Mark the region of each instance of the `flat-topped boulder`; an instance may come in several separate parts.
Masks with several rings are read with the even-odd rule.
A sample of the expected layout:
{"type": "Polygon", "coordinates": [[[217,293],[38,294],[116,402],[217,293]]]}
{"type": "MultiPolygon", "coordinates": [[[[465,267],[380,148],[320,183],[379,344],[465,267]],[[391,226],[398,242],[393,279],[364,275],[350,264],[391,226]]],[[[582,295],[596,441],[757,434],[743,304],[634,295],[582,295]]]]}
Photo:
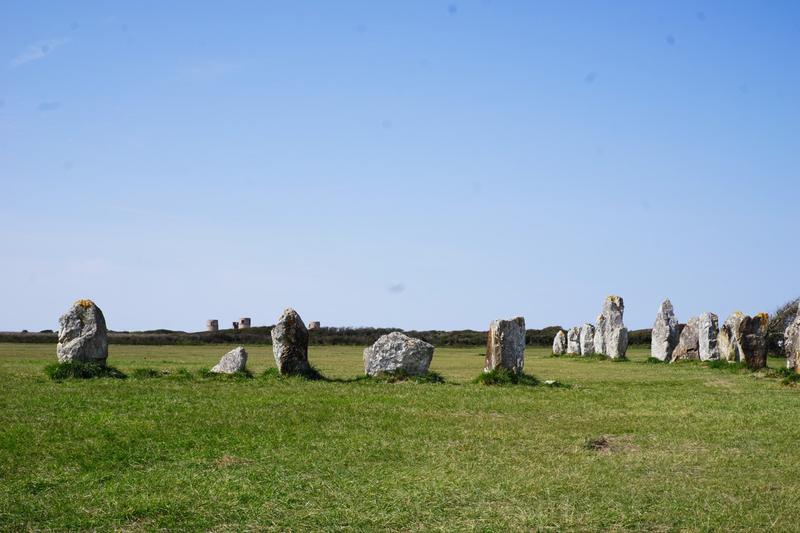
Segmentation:
{"type": "Polygon", "coordinates": [[[601,314],[596,318],[594,341],[594,354],[605,354],[607,350],[606,349],[605,339],[603,333],[605,329],[605,317],[601,314]]]}
{"type": "Polygon", "coordinates": [[[568,330],[567,335],[567,349],[566,353],[573,355],[579,355],[581,351],[580,346],[580,327],[573,327],[568,330]]]}
{"type": "Polygon", "coordinates": [[[299,314],[294,309],[286,308],[271,332],[274,358],[279,371],[282,375],[306,375],[311,369],[308,359],[308,331],[299,314]]]}
{"type": "Polygon", "coordinates": [[[718,337],[719,331],[718,322],[718,318],[715,313],[707,312],[700,315],[698,319],[698,334],[699,352],[700,360],[704,361],[713,360],[718,360],[720,357],[718,346],[718,337]]]}
{"type": "Polygon", "coordinates": [[[554,339],[553,346],[553,354],[558,355],[562,355],[567,353],[567,340],[565,332],[561,329],[556,335],[554,339]]]}
{"type": "Polygon", "coordinates": [[[663,361],[671,361],[673,356],[673,352],[678,343],[679,337],[679,331],[678,322],[675,316],[673,306],[668,298],[659,307],[652,330],[651,351],[651,357],[663,361]]]}
{"type": "Polygon", "coordinates": [[[687,323],[680,328],[680,333],[678,343],[675,348],[672,355],[672,361],[689,360],[700,360],[699,347],[699,317],[692,317],[687,323]]]}
{"type": "Polygon", "coordinates": [[[210,369],[210,373],[228,374],[232,374],[245,371],[248,355],[244,347],[238,346],[223,355],[218,364],[210,369]]]}
{"type": "Polygon", "coordinates": [[[516,317],[509,320],[495,320],[491,322],[488,334],[486,354],[484,371],[488,372],[497,369],[503,368],[516,373],[522,373],[524,366],[525,338],[526,330],[524,317],[516,317]]]}
{"type": "Polygon", "coordinates": [[[588,356],[594,354],[594,343],[595,329],[592,324],[586,323],[581,327],[579,337],[580,354],[583,356],[588,356]]]}
{"type": "Polygon", "coordinates": [[[366,348],[363,353],[364,361],[365,375],[374,376],[384,373],[397,373],[401,372],[410,375],[425,375],[428,371],[433,356],[434,346],[422,340],[410,337],[400,332],[393,332],[382,336],[371,346],[366,348]]]}
{"type": "Polygon", "coordinates": [[[60,317],[57,350],[58,363],[77,362],[105,365],[108,357],[108,334],[103,313],[95,303],[87,299],[83,299],[75,302],[65,314],[60,317]]]}

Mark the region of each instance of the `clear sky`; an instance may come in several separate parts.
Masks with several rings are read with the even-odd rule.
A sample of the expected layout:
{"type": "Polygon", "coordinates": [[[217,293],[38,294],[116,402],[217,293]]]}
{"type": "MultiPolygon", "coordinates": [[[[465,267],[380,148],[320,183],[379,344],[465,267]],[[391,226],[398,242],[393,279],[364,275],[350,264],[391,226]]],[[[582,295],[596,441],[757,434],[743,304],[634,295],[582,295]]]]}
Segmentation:
{"type": "Polygon", "coordinates": [[[607,294],[623,295],[629,328],[650,327],[661,299],[670,297],[681,321],[706,310],[718,313],[768,311],[800,293],[800,2],[637,2],[420,1],[290,2],[3,2],[0,6],[0,330],[56,328],[58,316],[77,298],[91,297],[101,306],[111,329],[202,329],[207,318],[218,318],[223,326],[245,315],[258,325],[274,323],[284,306],[294,306],[304,319],[340,326],[395,326],[410,329],[485,329],[491,319],[523,314],[529,327],[593,322],[607,294]]]}

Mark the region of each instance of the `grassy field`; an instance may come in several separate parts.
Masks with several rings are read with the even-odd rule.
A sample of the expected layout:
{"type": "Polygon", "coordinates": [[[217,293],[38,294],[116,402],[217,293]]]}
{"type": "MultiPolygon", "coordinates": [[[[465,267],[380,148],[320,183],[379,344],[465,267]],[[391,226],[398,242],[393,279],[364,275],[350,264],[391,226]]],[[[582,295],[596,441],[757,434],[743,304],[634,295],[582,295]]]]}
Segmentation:
{"type": "Polygon", "coordinates": [[[226,380],[201,379],[196,371],[213,365],[228,347],[111,346],[109,363],[130,375],[135,368],[190,369],[193,377],[49,381],[42,368],[55,360],[55,346],[0,344],[0,530],[343,530],[657,530],[800,530],[796,505],[800,491],[800,390],[759,374],[736,373],[695,364],[646,365],[646,350],[632,350],[630,362],[548,357],[549,349],[529,349],[526,370],[540,379],[556,379],[570,387],[523,386],[489,387],[469,383],[482,370],[482,349],[437,349],[432,368],[447,380],[442,384],[347,382],[362,373],[361,347],[311,347],[310,360],[324,375],[341,380],[313,382],[259,376],[273,365],[270,346],[248,348],[254,379],[226,380]]]}

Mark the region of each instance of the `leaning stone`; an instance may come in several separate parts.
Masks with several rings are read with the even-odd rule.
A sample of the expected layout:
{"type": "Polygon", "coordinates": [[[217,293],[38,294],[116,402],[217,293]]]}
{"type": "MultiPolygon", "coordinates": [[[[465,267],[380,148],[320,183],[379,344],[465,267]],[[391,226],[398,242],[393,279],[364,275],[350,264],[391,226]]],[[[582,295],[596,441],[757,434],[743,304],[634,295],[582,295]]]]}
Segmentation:
{"type": "Polygon", "coordinates": [[[393,332],[382,336],[371,346],[366,348],[363,353],[365,371],[366,375],[373,376],[383,373],[390,373],[403,372],[410,375],[423,375],[427,373],[433,356],[434,346],[422,340],[410,337],[400,332],[393,332]]]}
{"type": "Polygon", "coordinates": [[[673,351],[678,343],[679,337],[678,322],[674,314],[673,306],[668,298],[660,306],[652,329],[651,352],[651,357],[663,361],[670,361],[673,356],[673,351]]]}
{"type": "Polygon", "coordinates": [[[596,322],[595,328],[594,343],[594,354],[605,354],[607,350],[606,351],[606,346],[604,334],[605,328],[605,318],[602,314],[597,317],[596,322]]]}
{"type": "Polygon", "coordinates": [[[787,364],[787,368],[800,373],[800,369],[798,365],[800,361],[800,303],[794,320],[786,329],[784,333],[784,351],[786,355],[787,364]]]}
{"type": "Polygon", "coordinates": [[[303,375],[309,372],[311,368],[308,359],[308,331],[303,321],[297,312],[290,308],[286,308],[271,332],[274,358],[279,371],[282,375],[303,375]]]}
{"type": "Polygon", "coordinates": [[[742,360],[750,370],[757,370],[766,367],[766,357],[767,345],[766,340],[768,323],[769,319],[767,313],[759,313],[753,317],[745,316],[739,325],[738,348],[742,360]]]}
{"type": "Polygon", "coordinates": [[[66,313],[60,317],[57,350],[57,356],[59,363],[73,362],[93,363],[105,366],[108,355],[108,343],[106,323],[102,312],[96,304],[90,300],[84,299],[76,301],[66,313]]]}
{"type": "Polygon", "coordinates": [[[581,328],[577,327],[573,327],[568,330],[567,335],[567,354],[575,355],[579,355],[581,353],[580,342],[580,334],[581,328]]]}
{"type": "Polygon", "coordinates": [[[565,332],[561,329],[556,335],[554,339],[553,346],[553,354],[558,355],[562,355],[566,353],[567,349],[567,340],[565,332]]]}
{"type": "Polygon", "coordinates": [[[699,317],[692,317],[681,330],[678,343],[673,352],[672,361],[687,360],[700,360],[699,349],[699,317]]]}
{"type": "Polygon", "coordinates": [[[484,371],[488,372],[500,368],[504,368],[516,373],[522,373],[524,366],[525,336],[526,332],[525,321],[523,317],[516,317],[509,320],[495,320],[491,322],[488,337],[484,371]]]}
{"type": "Polygon", "coordinates": [[[228,352],[222,357],[218,364],[213,367],[210,371],[211,373],[232,374],[245,371],[247,359],[248,355],[244,347],[240,346],[228,352]]]}
{"type": "Polygon", "coordinates": [[[719,331],[718,338],[718,347],[720,359],[730,362],[736,362],[740,361],[740,355],[737,347],[739,343],[736,337],[738,333],[739,326],[745,316],[742,312],[736,311],[726,319],[719,331]]]}
{"type": "Polygon", "coordinates": [[[586,323],[581,327],[579,337],[580,354],[583,356],[588,356],[594,354],[594,341],[595,329],[593,325],[586,323]]]}
{"type": "Polygon", "coordinates": [[[718,322],[718,318],[716,314],[709,312],[699,315],[698,328],[699,356],[701,361],[718,360],[720,357],[718,346],[718,337],[719,331],[718,322]]]}

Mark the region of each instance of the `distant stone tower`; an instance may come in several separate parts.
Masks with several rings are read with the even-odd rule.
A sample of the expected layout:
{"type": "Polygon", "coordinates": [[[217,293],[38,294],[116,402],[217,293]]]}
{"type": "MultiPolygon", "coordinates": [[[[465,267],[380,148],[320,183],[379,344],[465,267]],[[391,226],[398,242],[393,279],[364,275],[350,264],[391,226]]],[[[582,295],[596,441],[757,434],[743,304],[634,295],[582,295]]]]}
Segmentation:
{"type": "Polygon", "coordinates": [[[219,324],[217,319],[209,319],[206,323],[206,331],[215,332],[219,330],[219,324]]]}
{"type": "Polygon", "coordinates": [[[243,317],[239,319],[238,324],[238,329],[243,329],[250,328],[251,326],[251,318],[247,317],[243,317]]]}
{"type": "Polygon", "coordinates": [[[315,330],[320,329],[321,326],[319,321],[310,321],[308,325],[308,330],[315,330]]]}

